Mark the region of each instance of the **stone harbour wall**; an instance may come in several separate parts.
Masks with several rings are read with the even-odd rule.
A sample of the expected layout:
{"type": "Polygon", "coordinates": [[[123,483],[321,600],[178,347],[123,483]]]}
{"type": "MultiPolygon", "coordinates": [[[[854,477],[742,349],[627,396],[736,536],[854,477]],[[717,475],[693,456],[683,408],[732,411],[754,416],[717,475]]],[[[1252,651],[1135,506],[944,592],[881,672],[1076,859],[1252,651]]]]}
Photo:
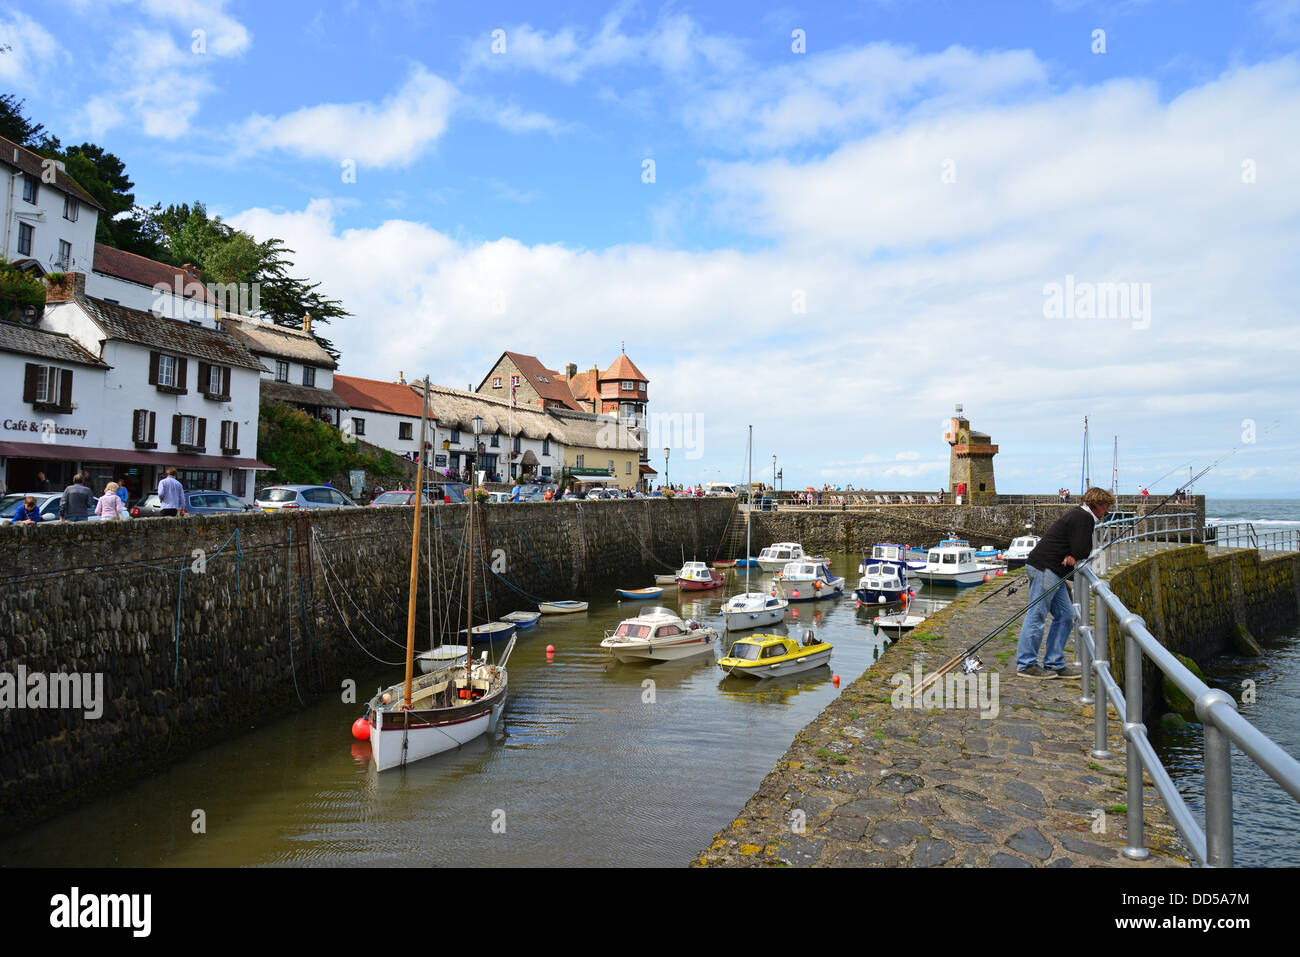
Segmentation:
{"type": "MultiPolygon", "coordinates": [[[[343,681],[403,661],[413,509],[366,508],[0,528],[0,833],[8,833],[280,716],[325,691],[338,693],[343,681]],[[91,720],[81,709],[19,707],[12,695],[21,669],[28,675],[66,673],[102,676],[102,715],[91,720]]],[[[532,600],[584,599],[614,588],[651,585],[652,574],[677,569],[682,555],[713,559],[733,509],[734,499],[650,500],[491,505],[476,509],[476,621],[535,606],[532,600]]],[[[467,505],[426,507],[422,521],[434,530],[420,568],[417,637],[429,635],[427,584],[432,580],[434,627],[446,634],[462,626],[467,505]]],[[[370,688],[358,688],[358,714],[370,688]]]]}
{"type": "MultiPolygon", "coordinates": [[[[1129,610],[1142,617],[1150,631],[1166,648],[1199,663],[1234,649],[1230,637],[1235,625],[1242,624],[1253,634],[1275,632],[1293,625],[1300,613],[1300,553],[1261,553],[1255,550],[1210,551],[1198,544],[1151,553],[1112,572],[1107,578],[1111,588],[1129,610]]],[[[1159,672],[1150,661],[1145,661],[1143,679],[1147,717],[1158,715],[1161,701],[1159,672]]],[[[1123,688],[1125,669],[1125,645],[1113,614],[1110,619],[1110,657],[1112,672],[1123,688]]]]}

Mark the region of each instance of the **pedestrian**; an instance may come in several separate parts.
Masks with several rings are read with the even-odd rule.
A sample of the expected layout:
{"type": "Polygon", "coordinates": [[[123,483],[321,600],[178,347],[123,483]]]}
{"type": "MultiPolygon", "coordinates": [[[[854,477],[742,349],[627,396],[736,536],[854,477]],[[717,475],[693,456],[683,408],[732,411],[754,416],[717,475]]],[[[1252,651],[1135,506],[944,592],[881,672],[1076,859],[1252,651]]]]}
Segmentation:
{"type": "Polygon", "coordinates": [[[37,472],[36,492],[48,493],[50,490],[50,484],[44,472],[37,472]]]}
{"type": "Polygon", "coordinates": [[[129,500],[129,490],[127,486],[127,481],[124,475],[117,487],[116,493],[125,508],[129,500]]]}
{"type": "Polygon", "coordinates": [[[42,517],[34,496],[28,495],[17,507],[12,517],[12,524],[35,524],[40,522],[42,517]]]}
{"type": "Polygon", "coordinates": [[[70,521],[86,521],[95,504],[95,496],[84,483],[85,476],[80,472],[73,476],[71,484],[65,488],[60,501],[59,511],[61,520],[70,521]]]}
{"type": "Polygon", "coordinates": [[[1079,678],[1079,670],[1065,664],[1064,649],[1075,616],[1071,596],[1065,587],[1055,588],[1049,598],[1039,602],[1041,597],[1069,575],[1076,566],[1090,554],[1094,524],[1106,515],[1115,498],[1109,491],[1094,487],[1087,490],[1079,507],[1068,511],[1051,525],[1026,559],[1025,571],[1030,578],[1029,605],[1019,636],[1016,659],[1018,676],[1038,679],[1079,678]],[[1038,653],[1044,637],[1044,627],[1049,610],[1053,619],[1044,650],[1042,668],[1038,663],[1038,653]]]}
{"type": "Polygon", "coordinates": [[[185,495],[183,485],[177,478],[177,470],[173,467],[168,467],[165,473],[165,477],[159,486],[158,492],[161,506],[160,515],[172,517],[185,514],[185,495]]]}
{"type": "Polygon", "coordinates": [[[95,514],[104,519],[124,519],[125,511],[123,502],[117,493],[120,487],[116,482],[109,482],[105,488],[104,494],[99,498],[95,507],[95,514]]]}

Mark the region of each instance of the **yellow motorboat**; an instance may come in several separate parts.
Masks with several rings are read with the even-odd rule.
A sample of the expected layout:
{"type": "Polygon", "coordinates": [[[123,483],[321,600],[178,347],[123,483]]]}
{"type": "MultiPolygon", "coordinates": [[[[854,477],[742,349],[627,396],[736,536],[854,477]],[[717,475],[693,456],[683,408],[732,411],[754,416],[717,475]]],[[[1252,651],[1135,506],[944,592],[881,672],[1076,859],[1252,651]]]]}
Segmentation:
{"type": "Polygon", "coordinates": [[[755,678],[778,677],[810,670],[828,664],[833,647],[828,643],[818,642],[812,632],[807,632],[802,643],[794,638],[773,634],[758,634],[735,640],[726,656],[718,660],[718,666],[730,675],[743,675],[755,678]]]}

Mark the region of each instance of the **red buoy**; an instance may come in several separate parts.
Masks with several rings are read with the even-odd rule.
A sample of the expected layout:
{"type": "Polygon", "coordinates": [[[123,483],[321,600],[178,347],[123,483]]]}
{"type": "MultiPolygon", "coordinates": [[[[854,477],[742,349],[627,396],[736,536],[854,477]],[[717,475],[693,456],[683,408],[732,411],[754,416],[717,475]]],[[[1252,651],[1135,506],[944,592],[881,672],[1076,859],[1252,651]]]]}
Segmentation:
{"type": "Polygon", "coordinates": [[[837,674],[833,676],[833,685],[838,687],[840,683],[840,676],[837,674]]]}
{"type": "Polygon", "coordinates": [[[988,573],[986,572],[983,576],[983,582],[988,583],[986,582],[990,581],[990,577],[988,573]]]}
{"type": "Polygon", "coordinates": [[[795,590],[792,597],[797,598],[798,598],[800,594],[798,590],[795,590]]]}
{"type": "Polygon", "coordinates": [[[795,618],[799,617],[799,610],[798,608],[794,608],[793,610],[792,608],[792,614],[795,618]]]}
{"type": "Polygon", "coordinates": [[[370,724],[367,718],[363,716],[356,719],[352,726],[352,733],[355,738],[360,741],[365,741],[369,739],[370,735],[370,724]]]}

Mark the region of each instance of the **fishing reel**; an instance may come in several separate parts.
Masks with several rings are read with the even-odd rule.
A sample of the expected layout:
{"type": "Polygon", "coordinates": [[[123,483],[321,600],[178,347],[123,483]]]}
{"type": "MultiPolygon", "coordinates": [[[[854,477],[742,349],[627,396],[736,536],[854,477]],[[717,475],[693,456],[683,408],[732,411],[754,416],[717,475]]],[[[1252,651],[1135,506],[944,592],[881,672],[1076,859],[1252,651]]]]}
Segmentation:
{"type": "Polygon", "coordinates": [[[965,658],[962,662],[960,667],[963,674],[974,674],[980,672],[984,666],[982,661],[978,656],[972,655],[965,658]]]}

